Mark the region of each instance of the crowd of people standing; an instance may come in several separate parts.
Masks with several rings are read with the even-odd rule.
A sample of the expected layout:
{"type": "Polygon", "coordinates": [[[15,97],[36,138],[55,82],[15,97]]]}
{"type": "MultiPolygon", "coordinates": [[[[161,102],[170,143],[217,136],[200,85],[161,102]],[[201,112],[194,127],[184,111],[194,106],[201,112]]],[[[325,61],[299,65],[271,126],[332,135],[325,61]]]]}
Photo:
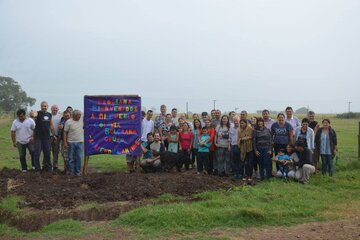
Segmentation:
{"type": "MultiPolygon", "coordinates": [[[[316,173],[320,157],[322,161],[321,168],[322,174],[332,176],[334,172],[334,164],[333,160],[337,150],[337,139],[335,130],[331,127],[329,119],[323,119],[320,125],[315,119],[315,113],[311,111],[301,121],[293,115],[293,110],[290,106],[285,109],[285,113],[279,113],[276,120],[271,119],[270,112],[266,109],[262,111],[262,116],[248,118],[247,112],[242,110],[239,116],[233,111],[228,114],[222,115],[220,110],[213,110],[209,113],[193,114],[191,123],[183,114],[178,114],[174,107],[169,114],[165,105],[161,105],[160,114],[155,117],[153,111],[142,112],[141,135],[141,141],[142,157],[127,155],[126,159],[129,171],[134,171],[134,163],[138,162],[143,169],[161,169],[160,153],[166,151],[181,154],[184,158],[184,169],[196,168],[198,174],[209,174],[226,177],[232,175],[233,180],[240,179],[250,181],[255,177],[262,180],[270,178],[274,175],[286,179],[296,179],[301,182],[308,183],[311,174],[316,173]]],[[[51,105],[51,112],[47,111],[48,103],[44,101],[40,104],[41,110],[30,112],[30,116],[26,117],[26,112],[23,108],[17,111],[17,116],[11,127],[11,136],[14,147],[18,148],[22,172],[28,171],[25,157],[27,148],[30,153],[32,170],[49,172],[58,171],[59,153],[64,157],[64,172],[68,171],[74,175],[80,175],[80,170],[83,148],[83,123],[80,111],[68,107],[60,116],[58,105],[51,105]],[[43,160],[40,165],[40,156],[42,152],[43,160]]]]}
{"type": "Polygon", "coordinates": [[[46,172],[59,171],[59,154],[61,154],[64,160],[64,172],[69,172],[76,176],[80,175],[81,162],[83,151],[83,121],[80,120],[82,114],[80,110],[73,110],[70,106],[60,115],[58,105],[51,105],[51,112],[48,112],[48,103],[44,101],[40,103],[41,110],[37,111],[31,111],[28,118],[24,109],[17,110],[17,117],[13,122],[11,128],[11,137],[14,147],[18,148],[22,172],[27,172],[28,168],[26,160],[26,150],[28,149],[31,159],[31,170],[46,172]],[[40,157],[42,153],[44,160],[40,164],[40,157]]]}
{"type": "Polygon", "coordinates": [[[192,115],[192,122],[188,122],[184,114],[177,115],[177,109],[173,108],[169,114],[165,105],[161,105],[159,115],[152,121],[153,115],[152,109],[143,113],[142,128],[142,148],[144,155],[140,163],[142,167],[147,168],[155,165],[158,169],[161,166],[159,156],[160,151],[169,151],[184,154],[188,160],[184,162],[185,171],[196,165],[197,174],[209,174],[226,177],[232,175],[232,180],[240,179],[250,181],[255,177],[261,180],[270,178],[274,175],[286,179],[295,179],[305,184],[309,183],[310,175],[316,173],[320,156],[322,161],[322,174],[332,176],[334,171],[334,164],[333,160],[337,150],[337,139],[335,130],[331,128],[329,119],[323,119],[320,125],[315,119],[315,114],[312,110],[301,121],[293,115],[293,110],[290,106],[285,109],[285,113],[279,113],[276,120],[270,119],[270,112],[266,109],[262,111],[262,116],[248,119],[247,112],[243,110],[238,117],[234,111],[222,116],[220,110],[212,110],[210,114],[206,112],[192,115]],[[155,148],[154,139],[157,139],[155,148]]]}

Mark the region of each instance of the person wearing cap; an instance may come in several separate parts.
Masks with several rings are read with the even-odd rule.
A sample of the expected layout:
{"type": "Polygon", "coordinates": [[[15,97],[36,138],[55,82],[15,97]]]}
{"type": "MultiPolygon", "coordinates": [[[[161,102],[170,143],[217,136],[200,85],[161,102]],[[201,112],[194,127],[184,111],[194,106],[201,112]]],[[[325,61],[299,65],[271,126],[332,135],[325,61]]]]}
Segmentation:
{"type": "Polygon", "coordinates": [[[310,149],[308,149],[303,141],[297,141],[295,145],[297,155],[299,160],[297,162],[293,161],[294,166],[295,164],[296,170],[295,175],[295,179],[304,184],[308,184],[310,179],[311,173],[312,175],[315,171],[315,167],[313,166],[312,153],[310,149]]]}
{"type": "Polygon", "coordinates": [[[203,112],[202,111],[201,116],[200,123],[201,121],[201,126],[205,126],[205,123],[206,119],[209,119],[208,113],[207,112],[203,112]]]}
{"type": "Polygon", "coordinates": [[[300,141],[300,140],[304,142],[306,147],[312,151],[313,153],[315,148],[314,142],[314,138],[315,138],[314,132],[309,126],[309,119],[307,118],[303,118],[302,121],[301,126],[297,127],[295,130],[294,137],[295,135],[295,142],[300,141]]]}

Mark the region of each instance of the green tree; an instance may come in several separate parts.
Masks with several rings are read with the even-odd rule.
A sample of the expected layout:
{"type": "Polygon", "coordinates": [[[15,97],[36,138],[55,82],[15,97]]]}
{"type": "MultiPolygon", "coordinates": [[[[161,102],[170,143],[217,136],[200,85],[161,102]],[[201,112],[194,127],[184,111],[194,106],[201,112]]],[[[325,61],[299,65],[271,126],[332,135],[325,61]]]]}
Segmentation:
{"type": "Polygon", "coordinates": [[[26,93],[16,81],[11,78],[7,77],[4,77],[0,76],[0,109],[4,111],[15,111],[20,108],[24,108],[26,110],[27,106],[32,106],[36,103],[36,98],[28,97],[26,93]]]}

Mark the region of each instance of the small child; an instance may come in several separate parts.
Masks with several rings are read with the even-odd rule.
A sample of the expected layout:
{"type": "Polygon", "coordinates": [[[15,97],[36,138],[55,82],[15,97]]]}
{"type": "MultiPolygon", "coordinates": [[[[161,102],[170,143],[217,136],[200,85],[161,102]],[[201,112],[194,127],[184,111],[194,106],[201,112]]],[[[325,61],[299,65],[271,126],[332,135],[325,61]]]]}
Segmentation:
{"type": "Polygon", "coordinates": [[[279,149],[278,154],[275,158],[275,161],[279,163],[279,170],[281,173],[282,178],[287,179],[288,177],[289,167],[287,166],[287,162],[290,161],[291,161],[291,159],[289,155],[287,155],[285,149],[281,148],[283,149],[279,149]]]}
{"type": "Polygon", "coordinates": [[[207,175],[211,173],[211,170],[209,168],[209,157],[210,147],[212,144],[212,142],[211,141],[207,142],[208,141],[210,137],[207,127],[203,127],[202,130],[201,134],[199,137],[198,157],[197,160],[197,173],[200,174],[203,172],[203,166],[205,166],[205,170],[207,171],[207,175]]]}
{"type": "Polygon", "coordinates": [[[175,125],[172,125],[170,128],[170,130],[168,136],[168,143],[169,141],[168,147],[168,151],[170,152],[177,153],[178,151],[179,134],[175,125]]]}

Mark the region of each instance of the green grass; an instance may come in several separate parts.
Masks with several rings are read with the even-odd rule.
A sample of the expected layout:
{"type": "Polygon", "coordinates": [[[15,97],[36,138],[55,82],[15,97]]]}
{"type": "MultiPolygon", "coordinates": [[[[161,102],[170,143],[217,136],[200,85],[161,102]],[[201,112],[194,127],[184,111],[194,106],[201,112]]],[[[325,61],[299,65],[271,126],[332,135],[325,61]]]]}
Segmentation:
{"type": "Polygon", "coordinates": [[[1,199],[0,204],[0,209],[6,210],[8,212],[14,215],[20,214],[22,211],[19,207],[22,202],[24,201],[23,197],[19,196],[8,196],[6,197],[1,199]]]}
{"type": "Polygon", "coordinates": [[[108,172],[121,171],[125,171],[127,168],[125,157],[124,155],[94,155],[89,157],[89,168],[94,169],[98,172],[108,172]]]}
{"type": "Polygon", "coordinates": [[[89,227],[87,226],[83,223],[82,222],[69,219],[65,219],[67,220],[60,220],[53,223],[43,228],[39,231],[38,232],[29,234],[30,236],[37,237],[54,237],[71,238],[83,236],[88,234],[97,233],[101,232],[101,229],[96,227],[89,227]]]}
{"type": "MultiPolygon", "coordinates": [[[[238,228],[276,226],[286,226],[313,221],[323,221],[339,218],[347,211],[360,212],[360,162],[357,157],[358,120],[330,118],[338,136],[338,152],[334,177],[323,177],[319,175],[312,177],[310,185],[302,185],[295,182],[283,182],[276,178],[253,187],[248,186],[236,188],[229,191],[206,192],[192,196],[204,199],[203,201],[189,202],[183,197],[165,194],[156,199],[152,200],[148,206],[138,208],[120,216],[107,226],[108,230],[115,229],[119,227],[132,230],[137,239],[151,239],[175,237],[181,239],[228,239],[224,236],[214,237],[208,232],[214,229],[227,230],[231,231],[238,228]]],[[[81,222],[72,220],[63,220],[52,224],[35,233],[27,234],[4,225],[0,225],[0,236],[46,237],[44,238],[59,237],[71,238],[76,237],[82,237],[88,234],[102,234],[109,232],[103,228],[91,227],[81,222]]],[[[20,166],[16,151],[11,144],[9,131],[4,128],[10,128],[9,123],[2,121],[0,125],[0,168],[5,167],[20,166]]],[[[97,171],[123,171],[126,167],[125,156],[96,155],[90,157],[89,167],[97,171]]],[[[21,198],[8,197],[0,202],[0,208],[16,211],[21,198]]],[[[96,203],[89,203],[79,207],[88,208],[99,207],[96,203]]],[[[320,119],[329,116],[319,116],[320,119]]]]}
{"type": "Polygon", "coordinates": [[[8,119],[0,119],[0,170],[4,167],[12,168],[16,168],[20,169],[20,162],[18,157],[18,153],[17,149],[13,146],[11,139],[11,134],[10,127],[11,129],[12,120],[8,119]]]}
{"type": "Polygon", "coordinates": [[[360,183],[360,170],[345,171],[332,178],[317,176],[312,179],[312,183],[306,186],[293,182],[283,182],[277,179],[262,183],[255,187],[246,186],[229,191],[208,192],[197,195],[207,201],[188,203],[179,203],[167,205],[152,205],[134,210],[121,216],[114,222],[115,226],[121,226],[130,227],[138,230],[140,234],[148,235],[154,237],[176,234],[187,232],[196,232],[200,231],[204,233],[214,228],[239,228],[270,225],[289,225],[312,221],[322,221],[330,218],[323,214],[342,205],[345,199],[352,200],[360,211],[360,191],[358,187],[360,183]]]}
{"type": "Polygon", "coordinates": [[[0,224],[0,238],[3,237],[10,237],[10,236],[14,238],[23,237],[26,235],[26,234],[22,232],[15,228],[11,227],[8,226],[4,224],[0,224]]]}

